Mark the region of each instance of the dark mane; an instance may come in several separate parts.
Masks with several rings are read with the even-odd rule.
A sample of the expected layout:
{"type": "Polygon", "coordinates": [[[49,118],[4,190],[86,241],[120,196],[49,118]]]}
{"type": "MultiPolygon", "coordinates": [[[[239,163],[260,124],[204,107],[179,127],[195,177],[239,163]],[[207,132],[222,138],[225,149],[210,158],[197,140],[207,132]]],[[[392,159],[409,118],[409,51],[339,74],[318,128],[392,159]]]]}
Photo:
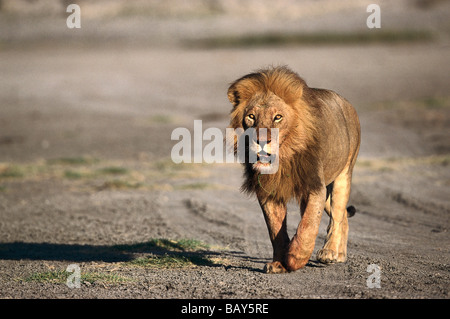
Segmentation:
{"type": "MultiPolygon", "coordinates": [[[[279,149],[279,170],[273,174],[262,174],[254,170],[251,163],[244,163],[245,169],[244,174],[245,180],[240,190],[246,193],[256,193],[261,198],[271,197],[279,202],[285,202],[295,196],[299,202],[302,195],[320,188],[322,185],[317,173],[321,165],[316,161],[320,152],[319,143],[315,138],[318,127],[316,119],[319,111],[312,106],[309,100],[311,94],[310,89],[302,78],[292,71],[285,67],[279,67],[260,70],[242,77],[231,84],[228,91],[228,98],[234,105],[231,115],[230,127],[235,128],[242,127],[242,123],[245,106],[252,97],[257,94],[263,95],[272,93],[283,99],[285,103],[291,107],[297,124],[291,129],[279,149]]],[[[237,146],[235,140],[235,151],[237,146]]]]}

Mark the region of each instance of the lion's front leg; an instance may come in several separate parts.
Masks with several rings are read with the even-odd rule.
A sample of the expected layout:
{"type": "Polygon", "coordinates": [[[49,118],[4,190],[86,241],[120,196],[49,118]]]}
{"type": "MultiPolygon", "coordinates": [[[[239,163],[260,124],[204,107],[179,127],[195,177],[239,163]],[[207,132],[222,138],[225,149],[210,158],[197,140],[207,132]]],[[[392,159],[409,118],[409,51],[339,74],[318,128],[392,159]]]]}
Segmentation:
{"type": "Polygon", "coordinates": [[[287,209],[286,204],[277,203],[270,199],[258,199],[268,228],[270,238],[273,248],[273,262],[266,264],[264,269],[266,273],[284,273],[286,270],[284,263],[287,250],[289,243],[289,239],[287,231],[286,219],[287,209]]]}
{"type": "Polygon", "coordinates": [[[319,228],[321,217],[324,209],[326,193],[325,189],[317,194],[310,194],[306,202],[305,209],[296,233],[290,242],[286,258],[286,266],[289,271],[294,271],[305,266],[311,256],[314,249],[315,243],[319,228]]]}

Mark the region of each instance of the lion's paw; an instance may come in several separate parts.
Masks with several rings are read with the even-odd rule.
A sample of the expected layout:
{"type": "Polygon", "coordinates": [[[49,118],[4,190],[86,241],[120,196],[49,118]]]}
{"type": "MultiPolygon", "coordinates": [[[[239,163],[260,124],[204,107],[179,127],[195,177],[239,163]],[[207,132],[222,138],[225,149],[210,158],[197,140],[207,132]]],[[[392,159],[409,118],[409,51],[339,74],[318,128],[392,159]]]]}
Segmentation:
{"type": "Polygon", "coordinates": [[[332,263],[341,262],[345,262],[346,258],[345,254],[339,253],[333,250],[324,248],[320,250],[319,250],[317,254],[317,258],[320,262],[328,264],[332,263]]]}
{"type": "Polygon", "coordinates": [[[287,271],[283,265],[278,261],[274,261],[276,262],[267,263],[264,268],[264,272],[267,273],[275,274],[278,273],[286,273],[287,271]]]}

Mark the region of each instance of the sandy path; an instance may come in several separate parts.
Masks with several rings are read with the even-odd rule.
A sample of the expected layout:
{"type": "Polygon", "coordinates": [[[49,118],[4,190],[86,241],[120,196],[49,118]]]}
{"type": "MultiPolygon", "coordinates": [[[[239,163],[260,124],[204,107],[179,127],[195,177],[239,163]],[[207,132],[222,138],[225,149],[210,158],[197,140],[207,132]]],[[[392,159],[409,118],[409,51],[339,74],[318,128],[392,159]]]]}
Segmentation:
{"type": "MultiPolygon", "coordinates": [[[[7,298],[381,298],[448,298],[450,284],[449,253],[449,136],[450,112],[448,92],[448,45],[444,40],[429,43],[359,46],[302,47],[200,50],[176,47],[94,45],[86,47],[55,45],[0,50],[0,175],[0,286],[0,297],[7,298]],[[204,127],[226,127],[230,107],[225,94],[229,82],[245,73],[269,64],[286,64],[300,73],[311,86],[333,89],[349,99],[355,106],[361,118],[363,137],[360,159],[355,171],[351,201],[359,211],[350,221],[349,260],[344,264],[325,266],[316,263],[314,254],[308,266],[294,273],[271,277],[260,272],[271,256],[271,248],[263,218],[256,201],[239,193],[241,167],[231,164],[205,164],[176,168],[170,160],[172,130],[177,127],[192,128],[193,120],[202,118],[204,127]],[[214,259],[216,263],[178,269],[152,269],[126,266],[126,261],[144,253],[134,246],[127,251],[119,251],[115,245],[143,243],[153,238],[193,238],[211,245],[209,251],[200,253],[214,259]],[[79,264],[83,271],[98,271],[132,278],[131,282],[83,284],[80,289],[70,289],[63,283],[27,281],[29,275],[64,269],[71,263],[79,264]],[[370,289],[367,285],[369,264],[379,265],[381,272],[381,289],[370,289]],[[82,159],[82,164],[52,164],[51,159],[82,159]],[[124,173],[104,173],[112,167],[125,169],[124,173]],[[4,175],[12,168],[12,177],[4,175]]],[[[292,204],[289,208],[289,233],[293,234],[299,219],[298,208],[292,204]]],[[[316,251],[324,243],[327,221],[324,215],[316,245],[316,251]]]]}

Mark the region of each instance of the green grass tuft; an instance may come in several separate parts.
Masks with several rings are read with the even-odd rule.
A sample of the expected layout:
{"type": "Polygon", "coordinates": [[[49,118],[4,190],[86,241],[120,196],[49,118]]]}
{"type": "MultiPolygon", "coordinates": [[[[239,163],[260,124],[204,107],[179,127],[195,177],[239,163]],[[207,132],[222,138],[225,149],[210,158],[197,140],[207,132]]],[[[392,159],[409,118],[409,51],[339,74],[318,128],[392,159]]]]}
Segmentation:
{"type": "Polygon", "coordinates": [[[161,238],[156,238],[143,243],[123,245],[116,245],[115,248],[121,251],[136,252],[150,252],[149,256],[136,258],[126,263],[129,265],[150,268],[182,268],[186,267],[214,265],[214,262],[206,256],[205,251],[210,246],[200,241],[193,239],[187,239],[173,240],[161,238]]]}
{"type": "Polygon", "coordinates": [[[84,177],[84,175],[82,173],[71,170],[67,170],[65,171],[64,172],[64,177],[70,179],[80,179],[84,177]]]}
{"type": "Polygon", "coordinates": [[[99,160],[94,158],[85,157],[79,156],[81,157],[69,157],[53,159],[47,160],[47,163],[53,165],[53,164],[66,165],[88,165],[95,164],[99,162],[99,160]]]}
{"type": "Polygon", "coordinates": [[[104,189],[115,190],[137,189],[143,185],[140,183],[132,183],[127,181],[117,179],[104,182],[100,189],[104,190],[106,190],[104,189]]]}
{"type": "Polygon", "coordinates": [[[143,243],[131,244],[115,245],[114,248],[121,251],[133,251],[137,252],[152,251],[162,251],[180,252],[204,250],[209,248],[210,246],[198,240],[192,239],[187,239],[173,240],[162,238],[156,238],[143,243]]]}
{"type": "Polygon", "coordinates": [[[119,175],[127,174],[129,172],[128,169],[127,169],[123,167],[112,166],[110,167],[106,167],[98,170],[98,172],[102,174],[119,175]]]}
{"type": "Polygon", "coordinates": [[[192,266],[192,264],[189,259],[183,256],[177,256],[165,254],[166,255],[158,256],[140,257],[128,262],[128,264],[141,267],[150,268],[182,268],[192,266]]]}
{"type": "Polygon", "coordinates": [[[158,115],[154,115],[150,117],[150,121],[153,123],[164,124],[170,124],[174,122],[174,120],[171,116],[167,115],[159,114],[158,115]]]}
{"type": "Polygon", "coordinates": [[[20,167],[15,165],[11,165],[6,167],[0,171],[0,178],[18,178],[26,176],[24,170],[20,167]]]}
{"type": "Polygon", "coordinates": [[[140,267],[151,268],[165,269],[174,268],[182,268],[198,266],[206,266],[215,264],[208,258],[200,255],[194,254],[181,254],[167,253],[163,255],[153,255],[145,257],[140,257],[130,261],[127,264],[140,267]]]}

